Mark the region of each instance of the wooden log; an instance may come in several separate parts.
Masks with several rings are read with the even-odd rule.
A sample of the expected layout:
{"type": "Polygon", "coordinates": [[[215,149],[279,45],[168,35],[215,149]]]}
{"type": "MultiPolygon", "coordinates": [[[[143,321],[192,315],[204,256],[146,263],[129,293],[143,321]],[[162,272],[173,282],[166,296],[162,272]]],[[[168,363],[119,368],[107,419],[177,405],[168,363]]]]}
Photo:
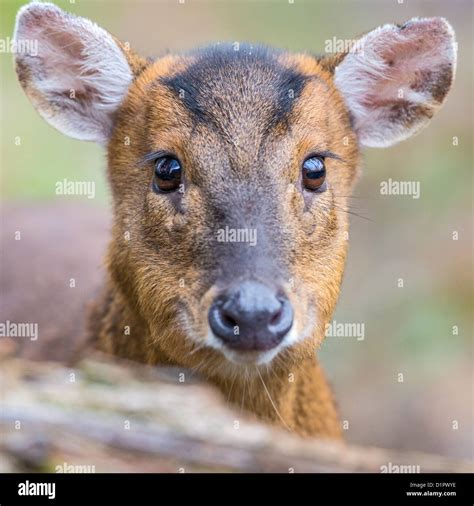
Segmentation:
{"type": "Polygon", "coordinates": [[[2,397],[0,415],[0,472],[18,471],[161,472],[379,472],[386,466],[420,466],[401,469],[415,469],[421,472],[473,472],[474,468],[470,462],[421,453],[355,446],[327,441],[301,438],[284,430],[263,424],[249,415],[228,405],[218,392],[188,371],[174,368],[156,368],[114,361],[109,358],[99,356],[80,362],[73,370],[58,363],[28,361],[17,358],[5,358],[1,368],[2,397]]]}

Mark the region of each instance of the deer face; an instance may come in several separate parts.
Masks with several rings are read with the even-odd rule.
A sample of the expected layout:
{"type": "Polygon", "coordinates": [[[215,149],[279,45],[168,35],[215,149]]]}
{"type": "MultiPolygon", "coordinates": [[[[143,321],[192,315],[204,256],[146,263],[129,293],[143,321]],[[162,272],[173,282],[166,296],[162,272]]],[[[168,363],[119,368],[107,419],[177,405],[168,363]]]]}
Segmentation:
{"type": "Polygon", "coordinates": [[[359,146],[389,146],[411,135],[424,126],[443,102],[451,84],[455,65],[455,47],[451,27],[441,18],[413,20],[401,27],[386,24],[361,38],[360,51],[325,60],[244,45],[222,45],[147,62],[127,51],[106,32],[86,19],[74,17],[49,4],[31,4],[20,11],[15,38],[38,38],[39,56],[17,55],[17,68],[20,81],[36,108],[53,126],[74,137],[108,144],[109,176],[114,202],[114,238],[110,249],[109,270],[117,286],[146,323],[154,342],[172,359],[190,367],[205,360],[217,370],[230,365],[296,361],[311,355],[321,339],[336,303],[344,265],[348,223],[346,205],[360,165],[359,146]]]}
{"type": "Polygon", "coordinates": [[[316,325],[324,325],[332,311],[339,285],[346,243],[347,215],[343,210],[357,169],[357,144],[344,103],[331,84],[330,77],[312,58],[299,58],[250,47],[217,46],[164,64],[160,60],[146,69],[133,85],[118,115],[115,131],[109,147],[110,173],[121,231],[131,230],[127,268],[135,273],[140,306],[148,312],[147,321],[156,321],[157,334],[164,315],[156,312],[157,301],[169,300],[169,320],[198,346],[215,348],[233,362],[267,362],[282,350],[313,335],[316,325]],[[131,140],[127,147],[122,140],[127,137],[131,140]]]}

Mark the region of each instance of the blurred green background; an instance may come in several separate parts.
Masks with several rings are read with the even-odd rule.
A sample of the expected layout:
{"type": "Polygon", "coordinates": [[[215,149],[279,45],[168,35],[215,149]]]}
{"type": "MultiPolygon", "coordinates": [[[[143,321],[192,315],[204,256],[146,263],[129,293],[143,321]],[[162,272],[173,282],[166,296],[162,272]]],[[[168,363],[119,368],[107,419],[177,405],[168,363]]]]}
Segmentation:
{"type": "MultiPolygon", "coordinates": [[[[439,452],[459,456],[472,456],[473,399],[472,380],[472,241],[473,5],[470,0],[438,1],[311,1],[307,0],[227,1],[90,1],[56,1],[60,7],[92,19],[144,55],[155,56],[220,40],[258,42],[298,51],[322,52],[328,38],[350,39],[386,22],[403,22],[414,16],[445,16],[454,27],[459,45],[457,80],[445,106],[420,135],[386,150],[366,149],[364,172],[356,191],[352,210],[370,219],[352,217],[349,259],[335,321],[365,324],[365,338],[327,337],[320,354],[335,390],[343,419],[348,421],[347,439],[355,442],[439,452]],[[389,179],[421,182],[421,198],[379,195],[380,182],[389,179]],[[398,278],[404,279],[404,288],[397,287],[398,278]],[[459,326],[458,335],[453,335],[452,326],[459,326]],[[457,241],[451,239],[455,230],[460,235],[457,241]],[[403,373],[404,381],[398,382],[398,373],[403,373]],[[458,146],[453,145],[453,137],[458,137],[458,146]],[[453,429],[453,421],[458,421],[458,429],[453,429]]],[[[39,202],[55,200],[55,182],[63,179],[96,181],[98,198],[89,205],[108,206],[109,194],[104,177],[105,157],[101,147],[63,137],[41,119],[31,106],[16,80],[10,53],[0,54],[1,92],[1,116],[0,121],[2,198],[6,201],[39,202]]],[[[11,37],[16,11],[25,2],[1,0],[0,38],[11,37]]]]}

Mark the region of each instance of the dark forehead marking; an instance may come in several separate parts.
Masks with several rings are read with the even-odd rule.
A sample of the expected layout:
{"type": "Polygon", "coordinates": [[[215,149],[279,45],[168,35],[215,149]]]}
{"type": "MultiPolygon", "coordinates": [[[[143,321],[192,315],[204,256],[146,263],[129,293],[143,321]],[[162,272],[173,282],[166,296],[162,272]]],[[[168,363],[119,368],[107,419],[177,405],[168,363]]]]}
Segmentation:
{"type": "MultiPolygon", "coordinates": [[[[283,66],[277,59],[279,51],[260,46],[240,45],[237,51],[232,44],[218,44],[189,53],[194,61],[183,71],[171,77],[161,78],[161,83],[168,87],[181,101],[196,121],[206,124],[216,124],[216,118],[221,117],[219,124],[228,111],[261,111],[262,120],[268,127],[287,120],[296,102],[310,77],[304,75],[296,69],[283,66]]],[[[228,120],[233,114],[227,114],[228,120]]]]}

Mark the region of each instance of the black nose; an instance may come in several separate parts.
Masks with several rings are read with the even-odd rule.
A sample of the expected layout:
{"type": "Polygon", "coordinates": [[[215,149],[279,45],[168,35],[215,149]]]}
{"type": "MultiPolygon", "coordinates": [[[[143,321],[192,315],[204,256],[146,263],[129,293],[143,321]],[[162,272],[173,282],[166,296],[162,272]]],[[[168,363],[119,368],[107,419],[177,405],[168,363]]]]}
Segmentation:
{"type": "Polygon", "coordinates": [[[287,297],[257,281],[245,281],[216,298],[209,311],[208,318],[210,326],[214,334],[218,337],[230,348],[241,351],[262,351],[271,349],[278,345],[291,328],[293,321],[293,309],[287,297]]]}

